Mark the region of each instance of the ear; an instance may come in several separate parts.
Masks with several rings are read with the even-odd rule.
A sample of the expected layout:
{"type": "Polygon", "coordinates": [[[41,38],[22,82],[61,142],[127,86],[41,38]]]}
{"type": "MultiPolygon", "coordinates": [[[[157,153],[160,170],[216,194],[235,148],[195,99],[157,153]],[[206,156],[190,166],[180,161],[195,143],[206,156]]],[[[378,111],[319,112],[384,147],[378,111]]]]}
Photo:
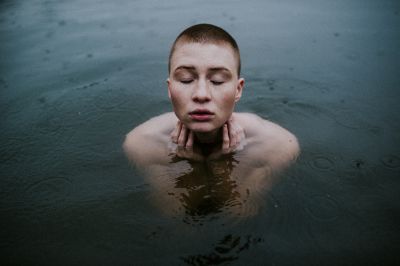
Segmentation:
{"type": "Polygon", "coordinates": [[[240,99],[242,95],[242,93],[244,86],[245,80],[242,78],[241,77],[238,81],[237,87],[236,89],[235,102],[238,102],[240,99]]]}
{"type": "Polygon", "coordinates": [[[166,81],[167,83],[168,93],[168,97],[171,99],[170,84],[170,80],[168,77],[166,81]]]}

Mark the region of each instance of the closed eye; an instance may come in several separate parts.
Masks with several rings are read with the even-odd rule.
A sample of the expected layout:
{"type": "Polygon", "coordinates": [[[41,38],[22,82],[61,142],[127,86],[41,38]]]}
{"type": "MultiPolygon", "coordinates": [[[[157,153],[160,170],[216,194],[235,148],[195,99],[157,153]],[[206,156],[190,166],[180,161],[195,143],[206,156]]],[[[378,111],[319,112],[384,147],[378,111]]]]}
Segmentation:
{"type": "Polygon", "coordinates": [[[180,80],[181,83],[185,84],[189,84],[194,80],[192,79],[188,80],[180,80]]]}
{"type": "Polygon", "coordinates": [[[217,85],[221,85],[225,82],[221,81],[215,81],[211,80],[211,83],[214,85],[219,86],[217,85]]]}

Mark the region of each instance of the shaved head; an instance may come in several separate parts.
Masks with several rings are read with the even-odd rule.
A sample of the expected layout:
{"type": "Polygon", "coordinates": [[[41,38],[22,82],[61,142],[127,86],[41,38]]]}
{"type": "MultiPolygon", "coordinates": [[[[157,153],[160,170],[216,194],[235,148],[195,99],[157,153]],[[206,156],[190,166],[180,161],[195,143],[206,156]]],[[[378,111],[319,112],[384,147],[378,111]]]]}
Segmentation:
{"type": "Polygon", "coordinates": [[[226,45],[230,46],[233,50],[236,58],[237,64],[237,72],[238,76],[240,75],[241,65],[240,55],[239,48],[236,42],[232,36],[227,32],[223,29],[217,26],[210,24],[198,24],[190,27],[186,29],[178,35],[171,48],[169,56],[168,70],[170,73],[171,64],[171,60],[176,49],[180,45],[187,43],[202,43],[206,44],[209,43],[219,45],[226,45]]]}

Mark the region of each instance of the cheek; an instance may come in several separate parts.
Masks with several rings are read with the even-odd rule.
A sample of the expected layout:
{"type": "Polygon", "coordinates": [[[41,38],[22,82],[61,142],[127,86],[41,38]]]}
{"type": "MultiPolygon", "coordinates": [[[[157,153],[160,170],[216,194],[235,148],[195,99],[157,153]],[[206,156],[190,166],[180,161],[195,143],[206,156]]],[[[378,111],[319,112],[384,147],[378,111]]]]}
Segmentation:
{"type": "Polygon", "coordinates": [[[171,90],[170,92],[171,100],[173,103],[181,101],[180,100],[180,97],[181,99],[179,92],[178,94],[176,90],[171,90]]]}
{"type": "Polygon", "coordinates": [[[231,93],[227,93],[223,95],[222,100],[222,105],[227,108],[230,107],[234,106],[235,102],[235,95],[231,93]]]}
{"type": "Polygon", "coordinates": [[[170,96],[171,94],[171,101],[173,106],[176,112],[177,111],[181,110],[185,105],[185,102],[187,102],[183,99],[185,99],[184,95],[176,91],[171,91],[170,96]]]}

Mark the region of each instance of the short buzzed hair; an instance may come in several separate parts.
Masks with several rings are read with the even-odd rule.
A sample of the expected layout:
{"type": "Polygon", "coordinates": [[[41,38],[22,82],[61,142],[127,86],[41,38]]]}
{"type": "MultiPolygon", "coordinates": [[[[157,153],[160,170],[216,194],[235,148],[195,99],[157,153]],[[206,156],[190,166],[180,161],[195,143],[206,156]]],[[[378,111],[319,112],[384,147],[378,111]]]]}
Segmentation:
{"type": "Polygon", "coordinates": [[[240,53],[239,48],[234,38],[227,32],[223,29],[217,26],[211,24],[207,24],[202,24],[194,25],[186,29],[178,35],[171,48],[169,56],[168,69],[169,73],[171,70],[171,60],[176,47],[178,42],[199,43],[225,44],[227,44],[231,46],[237,58],[238,68],[237,70],[238,76],[240,75],[241,67],[240,53]]]}

